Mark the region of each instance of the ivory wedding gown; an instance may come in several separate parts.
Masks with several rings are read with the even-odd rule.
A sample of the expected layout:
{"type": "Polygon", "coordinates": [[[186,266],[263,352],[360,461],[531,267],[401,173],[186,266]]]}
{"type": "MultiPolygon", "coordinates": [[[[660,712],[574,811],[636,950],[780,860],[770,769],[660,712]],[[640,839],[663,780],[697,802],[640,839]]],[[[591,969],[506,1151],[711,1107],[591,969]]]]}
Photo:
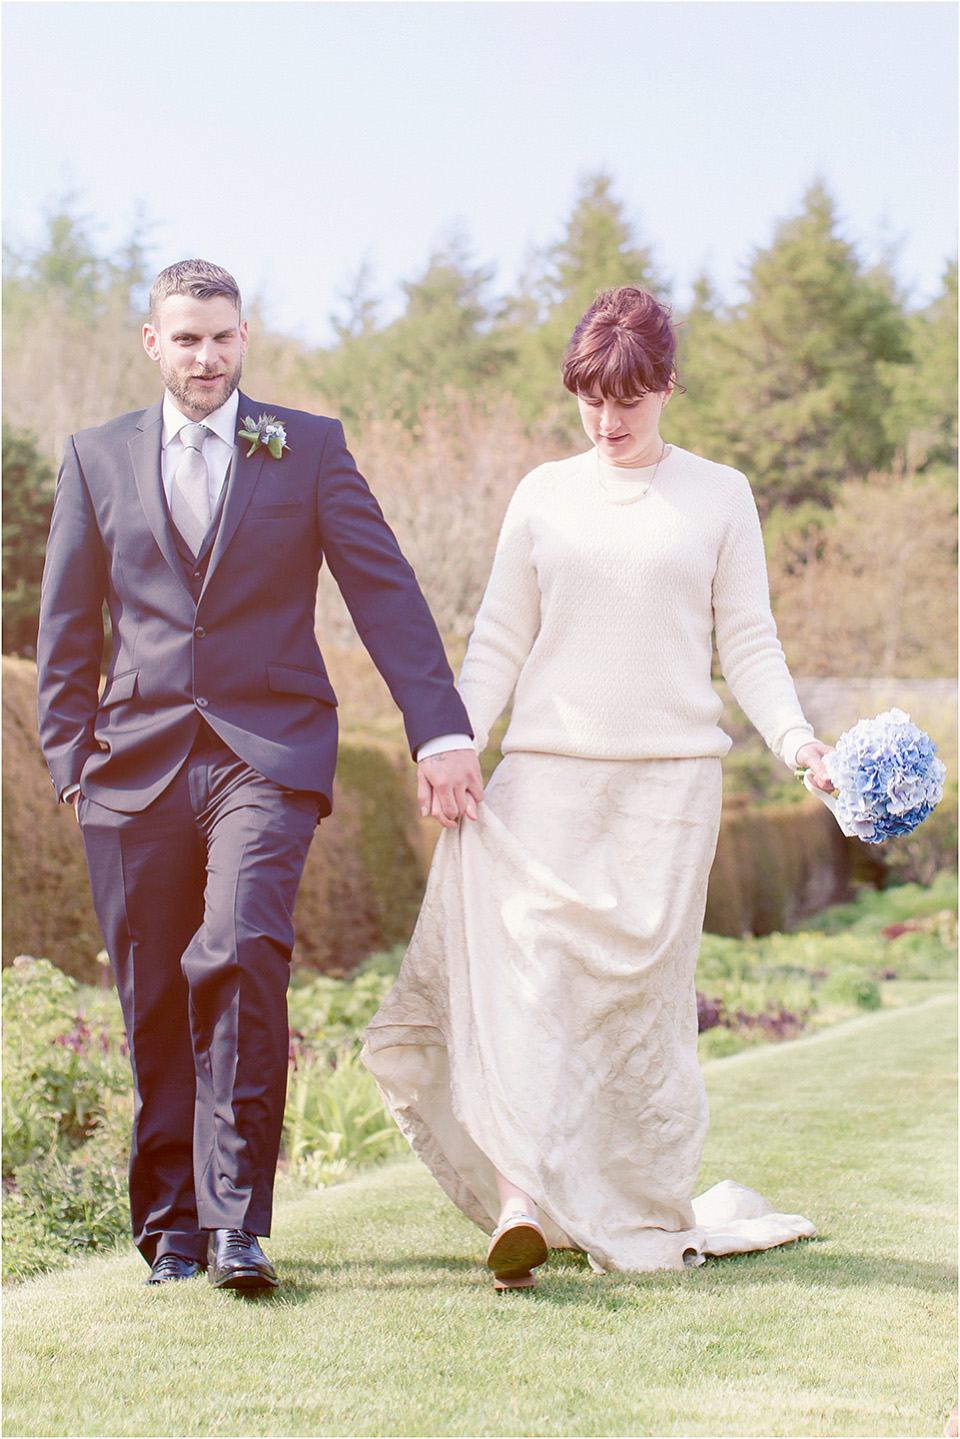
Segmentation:
{"type": "Polygon", "coordinates": [[[364,1059],[412,1147],[458,1207],[488,1233],[499,1215],[495,1168],[535,1199],[549,1245],[584,1250],[598,1269],[645,1271],[702,1263],[703,1256],[762,1249],[816,1234],[803,1216],[779,1214],[758,1193],[729,1180],[692,1199],[709,1115],[697,1056],[696,964],[708,877],[720,821],[720,765],[717,758],[607,761],[514,751],[506,755],[490,783],[478,820],[440,834],[420,918],[395,987],[366,1031],[364,1059]]]}

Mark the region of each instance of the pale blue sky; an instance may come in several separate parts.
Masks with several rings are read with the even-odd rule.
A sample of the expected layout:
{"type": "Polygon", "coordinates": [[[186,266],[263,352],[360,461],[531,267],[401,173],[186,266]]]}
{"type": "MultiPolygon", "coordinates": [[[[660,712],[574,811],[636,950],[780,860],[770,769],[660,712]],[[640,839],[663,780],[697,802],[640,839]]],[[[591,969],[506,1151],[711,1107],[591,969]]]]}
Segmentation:
{"type": "Polygon", "coordinates": [[[702,268],[730,299],[755,247],[768,244],[777,221],[797,211],[809,181],[822,176],[838,204],[844,233],[868,260],[892,246],[896,277],[915,304],[932,296],[957,245],[957,8],[950,0],[601,0],[400,0],[10,0],[3,5],[4,223],[9,244],[36,242],[57,199],[75,189],[101,248],[119,246],[144,211],[155,268],[195,253],[227,265],[275,326],[314,342],[329,340],[328,320],[364,259],[372,265],[387,317],[398,309],[400,280],[415,277],[454,225],[468,235],[476,262],[495,268],[494,293],[509,289],[530,250],[557,239],[583,174],[603,167],[681,306],[702,268]]]}

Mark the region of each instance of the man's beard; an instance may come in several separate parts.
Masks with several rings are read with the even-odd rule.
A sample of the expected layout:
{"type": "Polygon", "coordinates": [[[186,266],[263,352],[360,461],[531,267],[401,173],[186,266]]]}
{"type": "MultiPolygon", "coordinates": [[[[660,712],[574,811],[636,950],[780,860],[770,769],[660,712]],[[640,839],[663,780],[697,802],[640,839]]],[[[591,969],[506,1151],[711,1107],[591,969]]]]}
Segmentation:
{"type": "Polygon", "coordinates": [[[166,389],[174,399],[200,414],[207,415],[219,408],[229,399],[238,387],[242,370],[242,361],[238,361],[235,368],[232,372],[221,377],[222,383],[221,388],[214,390],[192,388],[192,382],[204,376],[184,376],[161,363],[161,376],[166,389]]]}

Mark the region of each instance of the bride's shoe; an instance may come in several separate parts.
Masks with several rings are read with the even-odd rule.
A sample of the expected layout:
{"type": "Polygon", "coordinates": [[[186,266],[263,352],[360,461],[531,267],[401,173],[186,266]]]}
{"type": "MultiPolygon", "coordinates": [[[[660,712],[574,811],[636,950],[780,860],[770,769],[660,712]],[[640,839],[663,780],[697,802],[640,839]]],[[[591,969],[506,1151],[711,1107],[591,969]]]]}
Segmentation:
{"type": "Polygon", "coordinates": [[[528,1214],[516,1212],[508,1215],[493,1232],[486,1260],[487,1266],[493,1271],[495,1290],[522,1288],[534,1288],[535,1280],[532,1270],[546,1261],[548,1250],[543,1230],[537,1221],[528,1214]]]}

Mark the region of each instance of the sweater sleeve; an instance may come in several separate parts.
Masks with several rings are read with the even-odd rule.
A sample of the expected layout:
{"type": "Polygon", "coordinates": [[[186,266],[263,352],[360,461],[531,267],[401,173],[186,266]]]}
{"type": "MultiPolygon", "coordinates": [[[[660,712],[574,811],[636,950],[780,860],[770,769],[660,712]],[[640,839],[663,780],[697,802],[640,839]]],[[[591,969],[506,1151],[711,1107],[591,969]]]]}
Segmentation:
{"type": "Polygon", "coordinates": [[[518,487],[508,507],[497,544],[492,569],[465,656],[458,687],[469,715],[479,753],[487,747],[491,727],[510,701],[522,668],[539,633],[541,597],[534,560],[530,520],[530,495],[533,472],[518,487]]]}
{"type": "Polygon", "coordinates": [[[722,671],[738,704],[760,733],[771,750],[789,767],[795,765],[797,752],[813,735],[813,729],[804,717],[777,633],[770,605],[768,578],[759,519],[747,478],[734,471],[736,480],[713,583],[714,629],[722,671]]]}

